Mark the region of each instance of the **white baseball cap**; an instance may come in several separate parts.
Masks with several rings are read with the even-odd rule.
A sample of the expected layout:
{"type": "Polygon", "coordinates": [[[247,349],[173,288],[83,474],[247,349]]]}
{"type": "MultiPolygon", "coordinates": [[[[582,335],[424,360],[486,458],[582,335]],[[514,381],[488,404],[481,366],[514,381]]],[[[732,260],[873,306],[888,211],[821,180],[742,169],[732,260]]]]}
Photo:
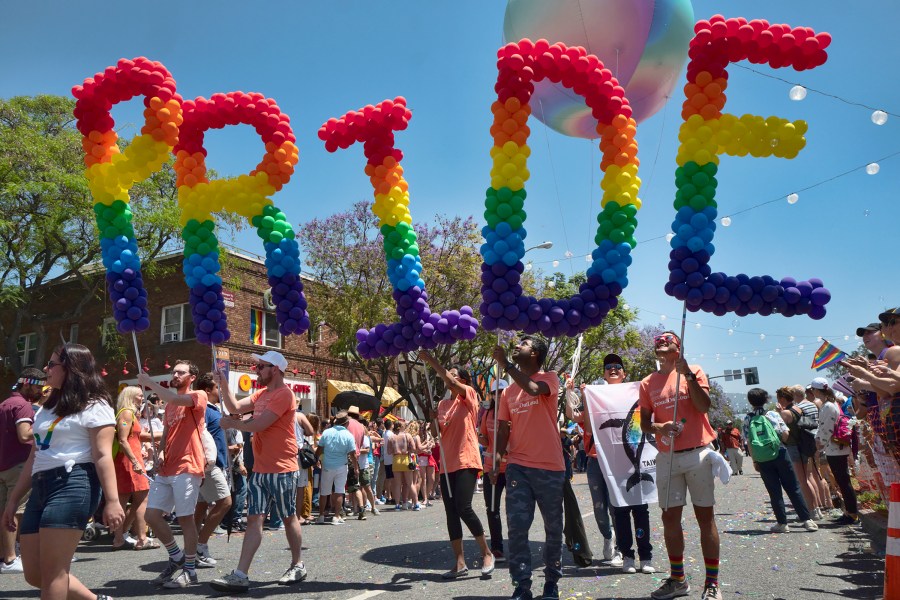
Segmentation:
{"type": "Polygon", "coordinates": [[[261,355],[251,354],[252,358],[258,361],[266,362],[271,364],[278,368],[282,373],[286,372],[288,363],[284,356],[277,352],[271,350],[261,355]]]}

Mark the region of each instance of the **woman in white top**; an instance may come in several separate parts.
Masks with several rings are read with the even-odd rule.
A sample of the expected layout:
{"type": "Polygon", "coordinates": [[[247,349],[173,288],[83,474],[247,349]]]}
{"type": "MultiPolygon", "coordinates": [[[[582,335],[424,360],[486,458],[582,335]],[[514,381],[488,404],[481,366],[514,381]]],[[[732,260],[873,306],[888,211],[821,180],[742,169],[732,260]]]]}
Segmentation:
{"type": "Polygon", "coordinates": [[[89,519],[98,507],[101,488],[105,497],[104,524],[114,530],[122,524],[124,513],[119,501],[111,449],[115,428],[115,417],[110,396],[97,370],[94,358],[86,347],[76,344],[66,344],[55,349],[46,367],[47,384],[53,388],[49,398],[35,416],[34,431],[35,444],[3,513],[3,526],[14,530],[16,509],[20,499],[28,489],[32,491],[20,524],[21,550],[25,579],[30,585],[41,589],[41,600],[64,600],[68,598],[89,598],[108,599],[105,595],[94,595],[68,571],[76,548],[89,519]]]}
{"type": "Polygon", "coordinates": [[[842,413],[841,405],[845,399],[840,393],[833,390],[824,378],[819,377],[814,379],[811,384],[812,391],[816,399],[822,402],[819,414],[819,425],[816,435],[817,446],[824,454],[842,496],[844,507],[844,515],[838,518],[836,522],[843,525],[848,524],[856,524],[859,520],[856,495],[851,482],[849,470],[849,461],[851,450],[850,444],[840,444],[833,440],[834,427],[842,413]]]}

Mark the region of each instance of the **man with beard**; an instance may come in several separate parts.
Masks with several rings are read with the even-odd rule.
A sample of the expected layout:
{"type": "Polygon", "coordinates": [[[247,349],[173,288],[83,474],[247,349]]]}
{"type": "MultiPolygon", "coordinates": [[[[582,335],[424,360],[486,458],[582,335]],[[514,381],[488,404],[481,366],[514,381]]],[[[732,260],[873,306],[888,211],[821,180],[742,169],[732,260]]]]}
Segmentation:
{"type": "MultiPolygon", "coordinates": [[[[563,491],[565,468],[557,421],[557,404],[559,381],[556,372],[545,372],[541,370],[548,350],[547,342],[540,336],[523,336],[513,351],[511,364],[502,346],[494,347],[493,356],[500,368],[512,378],[513,382],[502,394],[499,407],[496,455],[491,463],[498,466],[505,456],[508,462],[506,471],[507,489],[506,509],[508,522],[510,574],[516,587],[512,598],[518,600],[532,600],[532,571],[528,532],[533,522],[535,503],[540,510],[544,523],[546,538],[544,546],[545,582],[541,599],[558,599],[558,581],[561,577],[561,557],[563,533],[563,491]]],[[[492,473],[491,480],[496,481],[496,473],[492,473]]]]}
{"type": "Polygon", "coordinates": [[[654,349],[660,364],[659,370],[645,377],[641,382],[639,402],[642,432],[656,434],[658,452],[656,467],[658,494],[662,515],[665,542],[670,564],[670,575],[650,597],[662,600],[688,595],[690,588],[684,573],[684,534],[681,522],[683,509],[689,491],[699,527],[706,574],[701,600],[722,600],[718,583],[719,537],[714,515],[714,474],[715,451],[710,444],[717,437],[707,417],[711,404],[707,377],[698,365],[689,365],[683,357],[681,340],[674,332],[666,331],[654,338],[654,349]]]}
{"type": "Polygon", "coordinates": [[[194,514],[206,463],[200,428],[204,426],[207,396],[205,391],[190,389],[199,374],[199,368],[188,360],[175,360],[169,389],[162,387],[143,372],[138,375],[138,385],[155,393],[165,402],[164,427],[161,443],[163,457],[149,491],[146,520],[165,547],[169,555],[168,565],[152,583],[168,588],[183,588],[197,583],[196,560],[198,533],[194,519],[194,514]],[[180,549],[164,516],[165,512],[174,514],[182,530],[185,550],[180,549]],[[174,577],[179,568],[182,573],[174,577]]]}
{"type": "MultiPolygon", "coordinates": [[[[31,367],[23,370],[16,382],[11,395],[0,404],[0,506],[6,507],[7,499],[15,487],[26,461],[30,455],[33,442],[32,428],[35,414],[32,404],[41,398],[43,385],[46,381],[46,374],[39,369],[31,367]]],[[[15,552],[16,530],[9,531],[5,526],[0,533],[0,573],[23,573],[22,562],[15,552]]],[[[30,495],[30,491],[25,493],[16,512],[20,519],[30,495]]]]}
{"type": "Polygon", "coordinates": [[[225,405],[232,415],[221,418],[221,427],[253,433],[251,442],[255,461],[248,483],[249,497],[248,520],[238,568],[223,577],[211,582],[211,586],[218,591],[233,593],[247,592],[249,588],[248,571],[262,538],[263,524],[270,503],[274,504],[274,510],[283,521],[293,561],[277,583],[284,585],[300,582],[306,578],[307,572],[301,558],[301,529],[296,512],[297,460],[298,449],[295,428],[296,398],[283,380],[288,361],[278,352],[269,351],[262,355],[251,355],[256,361],[257,382],[263,387],[248,398],[237,401],[228,385],[225,371],[218,371],[218,384],[223,393],[225,405]],[[253,417],[246,421],[241,420],[240,415],[252,411],[253,417]]]}

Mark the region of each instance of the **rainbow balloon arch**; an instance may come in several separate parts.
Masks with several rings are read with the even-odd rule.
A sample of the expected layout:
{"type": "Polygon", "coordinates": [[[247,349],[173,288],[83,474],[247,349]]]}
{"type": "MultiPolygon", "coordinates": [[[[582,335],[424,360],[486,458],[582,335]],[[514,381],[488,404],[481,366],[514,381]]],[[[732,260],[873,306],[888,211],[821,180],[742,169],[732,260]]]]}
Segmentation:
{"type": "MultiPolygon", "coordinates": [[[[374,195],[373,213],[378,217],[398,321],[359,329],[356,350],[367,360],[474,338],[478,327],[573,337],[602,322],[627,286],[641,201],[636,120],[624,88],[600,59],[578,46],[523,39],[498,50],[497,100],[492,104],[492,167],[485,202],[481,272],[481,324],[470,307],[433,312],[409,206],[410,196],[393,133],[407,129],[411,115],[402,96],[328,120],[318,132],[329,153],[362,142],[374,195]],[[562,299],[525,297],[521,282],[526,237],[525,186],[528,179],[529,126],[536,84],[545,80],[576,93],[589,108],[601,154],[602,198],[591,264],[577,294],[562,299]]],[[[305,333],[310,323],[303,288],[299,247],[287,216],[270,200],[292,177],[300,156],[290,121],[274,100],[257,93],[234,92],[186,101],[177,94],[174,79],[162,64],[141,57],[121,61],[73,88],[77,126],[83,137],[86,176],[91,190],[106,276],[118,331],[135,334],[151,326],[129,199],[130,188],[160,169],[174,154],[184,254],[183,265],[197,341],[214,346],[230,339],[224,302],[214,212],[241,214],[255,227],[266,252],[265,264],[282,335],[305,333]],[[266,147],[261,162],[247,175],[212,181],[207,178],[206,130],[239,124],[253,125],[266,147]],[[125,150],[120,150],[110,107],[143,96],[145,124],[125,150]]],[[[684,302],[689,311],[824,318],[831,295],[819,279],[797,280],[791,277],[730,275],[710,269],[717,207],[715,196],[720,155],[794,158],[805,145],[806,122],[723,114],[728,63],[744,60],[777,68],[813,69],[825,63],[830,36],[810,29],[715,16],[694,26],[677,159],[675,214],[666,293],[684,302]]]]}

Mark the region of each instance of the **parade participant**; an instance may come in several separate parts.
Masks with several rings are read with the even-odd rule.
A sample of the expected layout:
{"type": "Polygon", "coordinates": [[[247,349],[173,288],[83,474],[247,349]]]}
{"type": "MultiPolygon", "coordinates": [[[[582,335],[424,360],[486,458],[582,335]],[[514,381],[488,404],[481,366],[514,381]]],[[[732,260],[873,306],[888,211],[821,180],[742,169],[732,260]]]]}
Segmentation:
{"type": "Polygon", "coordinates": [[[482,555],[481,575],[488,576],[495,570],[494,557],[487,544],[481,523],[472,507],[472,500],[477,479],[482,466],[476,429],[478,402],[469,371],[456,365],[446,370],[429,352],[422,350],[419,355],[443,381],[452,397],[439,401],[437,409],[437,420],[442,443],[443,465],[444,476],[440,479],[448,532],[455,559],[455,566],[441,576],[446,579],[460,578],[468,574],[463,549],[462,521],[478,543],[482,555]]]}
{"type": "Polygon", "coordinates": [[[116,406],[116,432],[117,442],[113,446],[113,455],[119,499],[126,516],[121,527],[114,531],[113,550],[124,549],[140,550],[158,548],[158,543],[147,537],[147,528],[145,515],[149,486],[141,451],[142,439],[150,440],[149,433],[143,432],[136,415],[144,400],[143,391],[138,386],[127,386],[119,394],[116,406]],[[128,544],[123,534],[131,528],[132,523],[136,538],[134,545],[128,544]]]}
{"type": "Polygon", "coordinates": [[[194,516],[196,525],[199,529],[197,553],[197,567],[214,568],[218,561],[209,554],[208,542],[213,533],[231,509],[232,503],[231,491],[227,477],[228,446],[225,431],[221,426],[222,413],[220,405],[220,391],[216,382],[215,373],[210,372],[199,376],[193,387],[206,392],[208,400],[205,413],[206,428],[215,442],[216,450],[216,462],[208,466],[201,486],[194,516]],[[214,504],[212,510],[208,511],[210,504],[214,504]]]}
{"type": "Polygon", "coordinates": [[[9,495],[0,525],[8,531],[15,531],[16,515],[21,499],[31,490],[19,527],[24,577],[28,584],[41,590],[42,600],[64,600],[68,598],[107,599],[105,595],[93,595],[69,570],[75,551],[90,518],[99,506],[101,490],[106,501],[103,511],[103,522],[111,529],[118,529],[125,517],[118,499],[112,455],[112,444],[115,432],[115,415],[111,399],[90,351],[84,346],[68,343],[54,349],[45,368],[47,384],[53,388],[50,396],[34,417],[33,433],[35,442],[15,487],[9,495]]]}
{"type": "Polygon", "coordinates": [[[217,371],[217,382],[230,415],[221,419],[221,427],[251,432],[254,462],[248,485],[249,496],[248,521],[237,569],[226,575],[211,582],[211,586],[218,591],[233,593],[247,592],[249,588],[249,569],[262,540],[263,522],[271,502],[275,512],[282,520],[291,555],[291,563],[278,582],[281,586],[303,581],[308,575],[301,558],[302,533],[296,512],[297,444],[295,426],[296,398],[284,381],[284,374],[287,369],[287,361],[279,352],[269,351],[262,355],[251,354],[256,363],[257,382],[264,387],[238,402],[228,384],[227,373],[223,370],[217,371]],[[245,422],[240,416],[251,411],[253,417],[245,422]]]}
{"type": "MultiPolygon", "coordinates": [[[[655,573],[656,570],[652,563],[652,545],[650,539],[649,505],[645,503],[611,508],[613,512],[613,525],[615,533],[616,554],[611,561],[611,565],[622,567],[623,573],[629,574],[636,573],[638,569],[635,562],[635,552],[631,545],[636,537],[637,548],[641,572],[647,574],[655,573]],[[632,535],[632,519],[633,521],[634,535],[632,535]]],[[[604,369],[603,379],[609,385],[623,384],[627,378],[623,360],[619,355],[610,353],[605,356],[603,361],[604,369]]],[[[586,434],[591,436],[586,444],[592,448],[589,456],[588,473],[590,483],[592,463],[599,465],[597,457],[597,447],[592,435],[592,426],[587,409],[584,413],[586,434]]],[[[603,484],[608,506],[608,489],[605,484],[605,478],[598,468],[597,476],[603,484]]],[[[600,527],[601,518],[597,516],[598,504],[595,496],[595,516],[600,527]]],[[[596,494],[592,483],[591,488],[592,495],[596,494]]],[[[606,546],[604,546],[604,554],[606,557],[606,546]]]]}
{"type": "Polygon", "coordinates": [[[344,521],[341,516],[348,471],[351,467],[358,473],[359,466],[356,460],[356,446],[352,434],[346,429],[350,419],[347,412],[341,411],[335,417],[333,425],[324,431],[318,442],[316,453],[322,465],[319,490],[320,515],[316,521],[317,524],[325,524],[327,517],[330,498],[334,514],[332,525],[343,525],[344,521]]]}
{"type": "Polygon", "coordinates": [[[670,575],[661,586],[651,594],[652,599],[661,600],[687,595],[691,589],[684,572],[684,532],[682,526],[682,513],[689,492],[699,526],[706,575],[702,595],[702,600],[722,600],[718,579],[720,545],[714,510],[715,501],[713,468],[715,451],[710,445],[716,436],[707,415],[711,404],[707,377],[698,365],[689,365],[682,355],[681,340],[674,332],[666,331],[654,338],[654,349],[660,366],[658,371],[643,378],[640,388],[640,420],[642,432],[656,434],[658,451],[656,469],[658,493],[664,529],[664,537],[670,565],[670,575]],[[674,421],[676,402],[678,422],[674,421]],[[676,391],[676,381],[680,382],[676,391]]]}
{"type": "Polygon", "coordinates": [[[199,368],[189,360],[175,360],[170,387],[166,388],[153,381],[147,373],[138,374],[138,384],[157,394],[166,405],[164,416],[163,450],[157,475],[150,486],[146,520],[169,555],[167,567],[151,583],[168,588],[181,588],[197,583],[196,566],[196,553],[198,534],[194,519],[194,513],[206,465],[206,459],[201,437],[201,429],[204,425],[207,397],[204,391],[190,389],[199,374],[199,368]],[[167,513],[174,514],[182,530],[184,549],[179,548],[168,522],[163,516],[167,513]]]}
{"type": "Polygon", "coordinates": [[[501,369],[514,380],[503,393],[499,404],[497,446],[493,464],[497,467],[505,456],[507,460],[507,492],[506,507],[509,544],[509,569],[515,588],[512,599],[532,600],[532,563],[528,535],[534,516],[535,503],[543,518],[546,538],[544,546],[545,582],[541,598],[558,599],[558,582],[562,575],[561,560],[563,533],[563,490],[565,471],[557,424],[557,404],[559,381],[557,373],[541,371],[549,347],[542,336],[532,335],[521,337],[512,354],[511,363],[503,347],[495,346],[493,357],[501,369]]]}
{"type": "Polygon", "coordinates": [[[743,424],[743,435],[750,443],[754,469],[760,473],[769,496],[776,519],[776,524],[770,528],[773,533],[785,533],[789,532],[782,488],[788,495],[800,521],[808,531],[816,531],[818,528],[802,495],[797,478],[788,456],[787,449],[780,443],[786,440],[791,432],[777,411],[766,411],[764,407],[769,401],[769,394],[761,388],[753,388],[746,394],[752,409],[745,417],[743,424]],[[768,441],[771,445],[760,450],[753,448],[759,448],[768,441]],[[763,457],[752,454],[755,452],[769,455],[763,457]],[[767,432],[771,432],[771,440],[767,439],[767,432]],[[768,424],[759,420],[766,419],[768,424]]]}
{"type": "MultiPolygon", "coordinates": [[[[0,507],[4,507],[22,472],[33,445],[32,428],[34,420],[34,410],[31,404],[42,396],[42,389],[46,381],[46,374],[37,368],[30,367],[22,371],[13,388],[13,393],[0,404],[0,507]]],[[[0,573],[21,573],[23,569],[21,560],[16,554],[15,544],[16,538],[16,528],[10,530],[5,527],[0,528],[0,573]]],[[[23,496],[16,510],[16,523],[20,520],[30,493],[28,490],[23,496]]]]}
{"type": "Polygon", "coordinates": [[[733,419],[728,419],[721,431],[719,436],[720,440],[720,448],[722,453],[729,461],[733,474],[738,475],[743,475],[743,451],[744,441],[742,437],[741,430],[735,426],[733,419]]]}
{"type": "Polygon", "coordinates": [[[490,534],[490,548],[493,555],[495,564],[505,562],[505,557],[503,547],[503,529],[500,511],[500,499],[505,488],[507,462],[505,458],[500,463],[493,480],[490,474],[494,472],[493,465],[495,433],[495,413],[500,393],[508,387],[508,382],[502,378],[492,384],[492,392],[482,406],[484,410],[478,432],[478,441],[485,448],[484,457],[484,472],[488,474],[485,480],[483,491],[490,534]]]}
{"type": "Polygon", "coordinates": [[[826,459],[830,470],[840,491],[843,502],[844,514],[837,519],[837,523],[843,525],[852,525],[859,522],[859,517],[856,494],[851,482],[849,468],[849,458],[851,451],[849,441],[845,444],[840,443],[834,439],[834,429],[841,412],[840,406],[845,398],[831,388],[824,377],[816,377],[810,384],[816,399],[822,402],[819,414],[819,426],[816,433],[817,446],[826,459]]]}

